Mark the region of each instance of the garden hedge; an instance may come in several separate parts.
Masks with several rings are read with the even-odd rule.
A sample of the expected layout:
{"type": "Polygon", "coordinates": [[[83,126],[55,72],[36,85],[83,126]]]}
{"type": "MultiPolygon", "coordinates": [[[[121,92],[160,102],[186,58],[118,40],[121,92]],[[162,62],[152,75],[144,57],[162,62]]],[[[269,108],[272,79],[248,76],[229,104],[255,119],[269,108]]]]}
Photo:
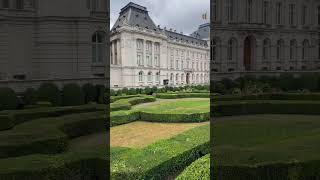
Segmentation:
{"type": "Polygon", "coordinates": [[[127,99],[135,97],[140,97],[143,95],[126,95],[124,96],[110,96],[110,103],[112,103],[121,99],[127,99]]]}
{"type": "Polygon", "coordinates": [[[181,171],[197,159],[210,152],[210,147],[209,143],[210,135],[210,127],[206,125],[204,126],[198,127],[187,131],[169,139],[156,142],[142,149],[131,149],[124,151],[115,151],[111,150],[111,179],[117,180],[124,179],[128,180],[143,179],[164,179],[181,171]]]}
{"type": "Polygon", "coordinates": [[[53,106],[57,106],[61,105],[62,101],[61,93],[57,86],[55,84],[51,83],[42,83],[37,91],[37,94],[38,100],[42,101],[46,101],[51,102],[53,106]]]}
{"type": "Polygon", "coordinates": [[[162,99],[169,99],[186,98],[208,98],[210,97],[210,93],[159,93],[155,95],[157,96],[155,97],[162,99]]]}
{"type": "Polygon", "coordinates": [[[43,155],[39,154],[5,159],[0,159],[0,179],[7,180],[19,179],[30,180],[42,180],[46,179],[55,180],[70,180],[70,178],[73,180],[103,180],[108,179],[107,174],[108,174],[107,165],[108,162],[105,150],[106,147],[94,147],[89,150],[73,152],[64,153],[56,155],[43,155]]]}
{"type": "Polygon", "coordinates": [[[151,96],[142,96],[140,97],[135,97],[126,99],[122,99],[118,100],[115,102],[110,104],[110,111],[128,110],[131,109],[131,106],[135,105],[149,102],[153,102],[157,99],[151,96]]]}
{"type": "Polygon", "coordinates": [[[285,163],[273,163],[261,165],[252,166],[242,165],[214,165],[213,170],[214,171],[213,175],[213,179],[217,179],[240,180],[297,180],[318,180],[320,176],[320,160],[316,161],[299,162],[285,163]]]}
{"type": "Polygon", "coordinates": [[[4,132],[0,134],[0,157],[12,157],[30,154],[38,153],[49,154],[56,153],[60,153],[68,149],[68,139],[70,139],[95,132],[101,131],[105,131],[105,125],[106,117],[104,111],[97,111],[99,112],[94,112],[75,114],[68,115],[56,117],[46,118],[39,119],[31,121],[15,126],[15,128],[9,131],[4,132]]]}
{"type": "Polygon", "coordinates": [[[266,100],[249,100],[245,101],[235,101],[217,102],[212,105],[213,115],[217,117],[218,116],[244,115],[251,114],[305,114],[316,115],[320,114],[319,107],[320,109],[320,102],[314,101],[294,101],[266,100]]]}
{"type": "Polygon", "coordinates": [[[85,96],[83,91],[79,85],[77,84],[65,84],[62,91],[62,102],[63,106],[72,106],[81,105],[85,104],[85,96]]]}
{"type": "Polygon", "coordinates": [[[264,93],[266,94],[247,95],[228,95],[212,96],[213,101],[225,101],[244,100],[305,100],[316,101],[320,100],[320,93],[264,93]]]}
{"type": "Polygon", "coordinates": [[[12,89],[8,88],[0,88],[0,112],[1,110],[16,109],[17,107],[17,97],[15,93],[12,89]]]}
{"type": "MultiPolygon", "coordinates": [[[[189,180],[193,179],[200,180],[209,180],[210,178],[210,154],[208,154],[204,156],[195,161],[182,172],[176,179],[177,180],[189,180]]],[[[219,179],[221,178],[216,178],[219,179]]],[[[222,177],[221,179],[223,179],[222,177]]]]}
{"type": "MultiPolygon", "coordinates": [[[[4,116],[8,116],[9,121],[11,121],[10,125],[11,124],[15,125],[23,123],[27,121],[30,121],[35,119],[49,117],[53,117],[70,114],[76,113],[91,112],[99,111],[103,111],[106,107],[105,105],[89,104],[87,105],[78,106],[58,107],[47,107],[30,109],[18,110],[12,110],[0,111],[0,115],[4,116]]],[[[0,121],[0,127],[2,126],[6,126],[7,122],[5,121],[0,121]]]]}
{"type": "Polygon", "coordinates": [[[155,113],[143,112],[144,111],[140,112],[140,120],[144,121],[157,122],[200,122],[209,121],[210,119],[210,113],[208,112],[201,113],[183,114],[169,114],[155,113]]]}

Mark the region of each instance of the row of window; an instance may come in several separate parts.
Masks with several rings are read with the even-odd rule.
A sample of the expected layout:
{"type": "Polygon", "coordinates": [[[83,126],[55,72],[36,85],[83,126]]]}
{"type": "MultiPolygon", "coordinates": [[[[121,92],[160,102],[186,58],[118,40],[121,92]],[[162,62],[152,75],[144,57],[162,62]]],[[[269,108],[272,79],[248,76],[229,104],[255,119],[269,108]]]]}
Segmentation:
{"type": "MultiPolygon", "coordinates": [[[[24,9],[24,0],[17,0],[13,1],[9,0],[0,0],[0,8],[9,9],[7,8],[23,9],[24,9]]],[[[35,3],[35,0],[31,0],[30,3],[31,3],[30,6],[33,7],[34,7],[35,3]]]]}
{"type": "Polygon", "coordinates": [[[174,75],[172,72],[170,75],[170,81],[171,83],[178,82],[179,82],[180,79],[182,81],[180,82],[185,82],[189,83],[190,81],[193,82],[199,83],[199,82],[203,83],[208,81],[209,77],[209,75],[205,74],[206,75],[202,74],[191,74],[193,75],[187,74],[185,77],[185,74],[181,74],[181,77],[178,73],[174,75]]]}
{"type": "MultiPolygon", "coordinates": [[[[154,44],[150,41],[146,41],[146,52],[158,54],[160,53],[160,44],[159,42],[155,42],[154,44]],[[154,46],[154,49],[151,48],[154,46]]],[[[143,51],[144,47],[144,40],[142,39],[137,39],[136,43],[137,51],[143,51]]]]}
{"type": "Polygon", "coordinates": [[[182,50],[178,49],[170,48],[170,56],[173,57],[181,57],[181,59],[188,58],[205,59],[203,60],[208,59],[208,53],[201,53],[188,50],[182,50]]]}
{"type": "MultiPolygon", "coordinates": [[[[284,68],[280,66],[274,67],[273,68],[269,66],[268,68],[267,66],[261,67],[261,71],[269,71],[273,70],[278,71],[284,71],[282,70],[288,71],[288,70],[290,71],[303,70],[301,71],[309,69],[308,68],[308,67],[304,65],[302,66],[296,67],[298,66],[289,66],[289,69],[284,68]],[[299,70],[299,67],[301,68],[299,70]]],[[[236,70],[233,68],[228,68],[227,71],[229,72],[233,72],[236,70]]],[[[213,67],[212,72],[218,73],[216,72],[222,72],[215,68],[214,69],[213,67]]],[[[319,67],[313,67],[313,69],[318,69],[319,71],[320,67],[320,65],[319,67]]]]}
{"type": "MultiPolygon", "coordinates": [[[[310,24],[310,17],[314,15],[312,13],[311,8],[304,4],[300,7],[300,12],[298,12],[298,7],[295,3],[291,3],[287,6],[288,8],[288,16],[285,16],[286,8],[283,2],[279,1],[278,0],[274,6],[276,11],[274,11],[271,4],[269,0],[264,0],[261,8],[262,16],[262,24],[272,24],[272,19],[271,17],[273,12],[275,12],[275,20],[274,22],[278,25],[284,25],[286,20],[288,20],[289,25],[293,26],[298,25],[299,20],[302,25],[306,25],[310,24]]],[[[238,4],[236,4],[239,0],[228,0],[222,2],[227,2],[227,16],[228,22],[234,23],[238,14],[238,4]]],[[[257,7],[253,5],[254,1],[252,0],[245,0],[245,19],[246,23],[252,23],[254,18],[254,12],[257,7]]],[[[217,21],[220,16],[218,15],[219,11],[218,9],[219,5],[222,1],[218,0],[213,0],[213,21],[217,21]]],[[[320,26],[320,5],[315,8],[317,12],[317,18],[315,23],[320,26]]]]}
{"type": "MultiPolygon", "coordinates": [[[[176,60],[175,65],[175,69],[179,70],[180,69],[190,69],[200,71],[198,70],[203,71],[209,70],[209,61],[208,63],[204,62],[205,63],[200,62],[200,63],[198,62],[194,63],[196,62],[185,61],[181,60],[183,61],[176,60]],[[200,64],[200,68],[199,66],[200,64]]],[[[173,69],[174,69],[174,61],[171,57],[170,64],[170,68],[173,69]]]]}
{"type": "MultiPolygon", "coordinates": [[[[312,48],[308,40],[304,40],[302,43],[301,48],[298,47],[298,42],[294,39],[290,41],[289,51],[290,51],[289,55],[289,59],[292,60],[297,60],[298,56],[297,54],[300,50],[301,52],[301,59],[303,60],[307,60],[311,58],[312,58],[311,53],[311,48],[312,48]]],[[[239,47],[237,42],[235,38],[231,38],[228,42],[227,49],[227,59],[230,60],[236,60],[238,56],[238,49],[239,47]]],[[[279,39],[276,43],[276,58],[277,60],[281,60],[285,59],[285,43],[283,39],[279,39]]],[[[272,48],[270,39],[265,39],[263,42],[262,52],[262,56],[263,60],[270,60],[271,56],[271,48],[272,48]]],[[[212,59],[214,62],[217,58],[217,52],[221,50],[217,49],[221,46],[214,40],[211,43],[211,53],[212,59]]],[[[318,40],[317,46],[316,48],[318,53],[316,55],[319,60],[320,60],[320,40],[318,40]]],[[[252,47],[257,47],[253,45],[252,47]]]]}
{"type": "MultiPolygon", "coordinates": [[[[141,83],[145,81],[145,79],[144,81],[145,76],[143,71],[140,71],[138,74],[140,84],[141,83]]],[[[148,72],[147,77],[147,82],[151,83],[152,81],[153,83],[153,74],[152,72],[148,72]]],[[[160,82],[160,74],[158,71],[155,75],[155,82],[160,82]]]]}
{"type": "Polygon", "coordinates": [[[144,57],[146,57],[146,63],[144,62],[144,58],[143,53],[139,53],[138,51],[137,56],[137,62],[138,66],[144,66],[146,64],[147,66],[152,67],[154,66],[159,67],[160,65],[160,56],[158,55],[151,56],[153,55],[149,54],[148,54],[144,57]]]}

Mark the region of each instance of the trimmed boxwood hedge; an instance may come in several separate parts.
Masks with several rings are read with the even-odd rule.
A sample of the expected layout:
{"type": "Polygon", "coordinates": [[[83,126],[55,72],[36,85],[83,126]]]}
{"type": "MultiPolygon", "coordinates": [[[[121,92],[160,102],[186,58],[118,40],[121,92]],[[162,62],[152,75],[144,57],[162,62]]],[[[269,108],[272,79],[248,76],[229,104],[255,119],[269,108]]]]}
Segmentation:
{"type": "Polygon", "coordinates": [[[217,179],[240,180],[257,180],[255,179],[264,180],[318,180],[320,176],[320,160],[314,161],[301,162],[287,163],[274,163],[261,165],[251,166],[241,165],[243,166],[231,165],[214,165],[213,170],[214,171],[213,175],[213,179],[217,179]]]}
{"type": "Polygon", "coordinates": [[[146,179],[164,179],[181,171],[197,159],[210,152],[210,147],[209,143],[210,129],[209,125],[194,128],[169,139],[165,140],[159,141],[142,149],[131,149],[123,151],[115,151],[111,150],[111,179],[117,180],[146,179]]]}
{"type": "Polygon", "coordinates": [[[319,107],[320,109],[320,102],[314,101],[290,101],[268,100],[249,100],[245,101],[240,101],[218,102],[212,105],[212,110],[213,116],[227,116],[236,115],[257,114],[305,114],[316,115],[320,114],[319,107]]]}
{"type": "Polygon", "coordinates": [[[208,98],[210,97],[210,93],[159,93],[155,95],[157,96],[155,97],[162,99],[169,99],[186,98],[208,98]]]}
{"type": "Polygon", "coordinates": [[[143,112],[144,111],[140,112],[140,120],[144,121],[157,122],[200,122],[209,121],[210,119],[210,114],[209,112],[205,113],[201,113],[183,114],[169,114],[155,113],[143,112]]]}
{"type": "Polygon", "coordinates": [[[157,99],[151,96],[142,96],[140,97],[134,97],[126,99],[122,99],[118,100],[115,102],[110,104],[110,111],[128,110],[131,109],[131,106],[135,105],[149,102],[153,102],[157,99]]]}
{"type": "MultiPolygon", "coordinates": [[[[101,111],[105,109],[106,107],[105,105],[89,104],[87,105],[78,106],[58,107],[47,107],[30,109],[18,110],[12,110],[0,111],[0,115],[7,116],[8,116],[7,120],[11,121],[10,126],[7,127],[12,127],[12,125],[15,125],[23,123],[27,121],[29,121],[40,118],[50,117],[54,117],[69,114],[77,113],[90,112],[101,111]]],[[[5,121],[0,121],[0,127],[2,126],[6,127],[7,122],[5,121]]]]}
{"type": "Polygon", "coordinates": [[[16,109],[17,107],[17,97],[15,93],[12,89],[8,88],[0,88],[0,112],[1,110],[16,109]]]}
{"type": "Polygon", "coordinates": [[[13,128],[14,126],[13,120],[7,115],[1,115],[0,113],[0,131],[5,130],[7,130],[13,128]]]}
{"type": "Polygon", "coordinates": [[[112,103],[121,99],[127,99],[135,97],[140,97],[143,95],[126,95],[124,96],[110,96],[110,103],[112,103]]]}
{"type": "Polygon", "coordinates": [[[12,157],[30,154],[39,153],[45,154],[60,153],[68,149],[68,139],[70,139],[95,132],[104,131],[105,129],[105,111],[99,111],[97,112],[84,113],[67,115],[58,117],[44,118],[31,121],[18,125],[13,129],[9,131],[0,134],[0,157],[12,157]]]}
{"type": "Polygon", "coordinates": [[[51,102],[53,106],[57,106],[61,105],[62,100],[61,93],[59,89],[55,84],[51,83],[45,83],[41,84],[37,92],[37,94],[38,100],[42,101],[46,101],[51,102]]]}
{"type": "MultiPolygon", "coordinates": [[[[210,178],[210,154],[208,154],[204,156],[195,161],[182,172],[176,179],[177,180],[189,180],[193,179],[200,180],[209,180],[210,178]]],[[[222,178],[216,178],[219,179],[224,179],[222,178]]]]}
{"type": "Polygon", "coordinates": [[[212,100],[215,101],[225,101],[244,100],[305,100],[316,101],[320,100],[320,93],[264,93],[266,94],[247,95],[218,95],[212,96],[212,100]]]}
{"type": "Polygon", "coordinates": [[[65,84],[62,91],[62,102],[63,106],[72,106],[81,105],[85,104],[85,96],[83,91],[79,85],[77,84],[65,84]]]}

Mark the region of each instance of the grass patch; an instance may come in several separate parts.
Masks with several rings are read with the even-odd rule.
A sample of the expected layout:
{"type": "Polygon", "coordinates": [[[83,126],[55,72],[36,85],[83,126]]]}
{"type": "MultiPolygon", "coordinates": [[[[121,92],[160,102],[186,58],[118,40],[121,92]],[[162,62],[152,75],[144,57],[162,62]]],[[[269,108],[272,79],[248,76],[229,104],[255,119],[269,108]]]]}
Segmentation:
{"type": "Polygon", "coordinates": [[[209,122],[201,123],[163,123],[141,122],[135,122],[131,123],[114,127],[111,128],[110,135],[111,147],[121,147],[138,148],[142,148],[159,140],[166,139],[184,132],[188,130],[205,124],[209,124],[209,122]]]}

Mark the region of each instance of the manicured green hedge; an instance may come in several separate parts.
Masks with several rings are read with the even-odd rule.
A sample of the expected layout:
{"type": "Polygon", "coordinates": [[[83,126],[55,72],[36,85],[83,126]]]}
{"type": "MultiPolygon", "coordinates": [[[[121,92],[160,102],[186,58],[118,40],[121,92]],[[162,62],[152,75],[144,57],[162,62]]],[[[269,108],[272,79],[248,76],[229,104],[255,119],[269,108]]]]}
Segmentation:
{"type": "Polygon", "coordinates": [[[124,179],[128,180],[145,179],[166,179],[168,176],[173,175],[181,171],[197,159],[210,152],[210,147],[209,143],[210,135],[210,127],[206,125],[204,126],[198,127],[187,131],[172,138],[165,140],[159,141],[142,149],[132,149],[125,151],[120,151],[113,152],[111,149],[111,179],[117,180],[124,179]]]}
{"type": "Polygon", "coordinates": [[[228,165],[220,166],[218,165],[213,167],[214,172],[213,175],[214,175],[213,179],[217,179],[240,180],[257,180],[255,179],[264,180],[318,180],[320,177],[320,161],[311,161],[307,162],[287,163],[273,163],[264,165],[250,166],[236,166],[228,165]]]}
{"type": "Polygon", "coordinates": [[[40,118],[50,117],[54,117],[69,114],[78,113],[89,112],[102,111],[105,107],[106,109],[105,105],[89,104],[87,105],[78,106],[58,107],[47,107],[31,109],[17,110],[11,110],[1,111],[0,114],[9,116],[9,118],[12,122],[10,123],[14,125],[24,123],[24,122],[40,118]]]}
{"type": "Polygon", "coordinates": [[[105,131],[105,125],[106,117],[104,111],[97,111],[99,112],[94,112],[74,114],[56,117],[46,118],[39,119],[31,121],[15,126],[15,128],[9,131],[4,132],[0,134],[0,157],[11,157],[24,155],[38,153],[49,154],[56,153],[60,153],[68,149],[68,139],[92,133],[92,132],[105,131]]]}
{"type": "MultiPolygon", "coordinates": [[[[210,154],[207,154],[194,162],[183,171],[176,179],[177,180],[192,180],[190,179],[199,180],[210,180],[210,154]]],[[[218,179],[220,179],[219,177],[218,179]]]]}
{"type": "Polygon", "coordinates": [[[37,94],[38,100],[42,101],[46,101],[51,102],[53,106],[57,106],[61,105],[62,101],[61,93],[57,86],[55,84],[51,83],[45,83],[41,84],[37,92],[37,94]]]}
{"type": "Polygon", "coordinates": [[[205,113],[201,113],[183,114],[162,114],[161,112],[157,113],[153,113],[145,112],[141,111],[143,112],[140,112],[140,118],[142,121],[159,122],[200,122],[209,121],[210,119],[210,114],[209,112],[205,113]]]}
{"type": "Polygon", "coordinates": [[[110,103],[112,103],[121,99],[127,99],[135,97],[140,97],[143,95],[126,95],[124,96],[110,96],[110,103]]]}
{"type": "Polygon", "coordinates": [[[106,147],[93,147],[92,149],[84,151],[71,152],[54,155],[32,155],[13,158],[4,159],[0,159],[0,179],[7,180],[19,179],[28,180],[45,180],[43,179],[52,180],[103,180],[108,179],[107,174],[107,164],[108,162],[106,154],[106,147]]]}
{"type": "Polygon", "coordinates": [[[155,97],[162,99],[169,99],[186,98],[208,98],[210,97],[210,93],[159,93],[155,95],[157,96],[155,97]]]}
{"type": "Polygon", "coordinates": [[[320,93],[266,93],[266,94],[246,95],[229,95],[213,96],[213,101],[225,101],[244,100],[305,100],[316,101],[320,100],[320,93]]]}
{"type": "Polygon", "coordinates": [[[80,86],[77,84],[65,84],[62,91],[62,104],[65,106],[72,106],[81,105],[85,104],[85,98],[84,93],[80,86]]]}
{"type": "Polygon", "coordinates": [[[12,89],[8,88],[0,88],[0,111],[2,110],[13,109],[17,108],[17,97],[15,93],[12,89]]]}
{"type": "Polygon", "coordinates": [[[246,101],[240,101],[218,102],[212,105],[213,111],[212,111],[214,116],[225,116],[236,115],[257,114],[311,114],[315,115],[320,114],[319,107],[320,109],[320,102],[314,101],[289,101],[267,100],[248,100],[246,101]]]}
{"type": "Polygon", "coordinates": [[[142,96],[140,97],[134,97],[126,99],[122,99],[118,100],[115,102],[110,104],[110,111],[128,110],[131,109],[131,106],[143,103],[152,102],[156,101],[156,98],[155,98],[151,96],[142,96]]]}
{"type": "Polygon", "coordinates": [[[0,131],[5,130],[7,130],[13,128],[14,126],[13,120],[8,116],[6,115],[0,115],[0,131]]]}
{"type": "Polygon", "coordinates": [[[111,120],[109,126],[110,124],[110,127],[119,125],[124,124],[125,124],[136,121],[141,120],[140,113],[141,112],[131,111],[114,111],[116,112],[111,112],[110,118],[111,120]]]}

